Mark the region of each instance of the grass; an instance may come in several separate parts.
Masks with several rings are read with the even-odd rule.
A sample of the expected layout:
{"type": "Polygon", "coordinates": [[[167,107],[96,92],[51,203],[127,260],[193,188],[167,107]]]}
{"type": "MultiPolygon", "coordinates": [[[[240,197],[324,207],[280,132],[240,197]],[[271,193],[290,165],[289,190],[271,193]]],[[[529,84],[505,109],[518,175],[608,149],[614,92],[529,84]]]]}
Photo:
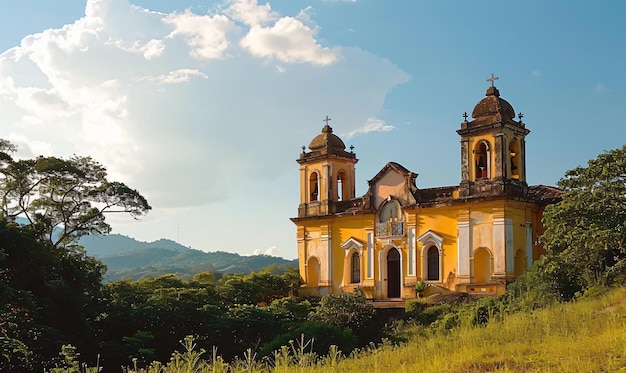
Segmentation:
{"type": "Polygon", "coordinates": [[[500,319],[495,319],[480,327],[465,325],[446,331],[434,331],[430,328],[421,326],[403,326],[402,331],[409,341],[398,346],[388,343],[363,349],[345,357],[335,349],[330,351],[328,356],[320,358],[306,352],[304,339],[276,353],[274,361],[253,361],[254,357],[250,350],[243,360],[229,364],[210,359],[220,363],[219,367],[194,361],[204,369],[190,370],[169,370],[164,366],[161,372],[286,372],[378,372],[385,373],[396,372],[449,373],[492,372],[626,372],[626,288],[622,287],[592,298],[582,298],[568,304],[556,304],[548,308],[525,313],[516,313],[500,319]]]}
{"type": "Polygon", "coordinates": [[[483,327],[462,326],[446,333],[431,333],[418,327],[409,328],[407,332],[413,335],[406,344],[399,346],[383,346],[379,349],[361,353],[358,357],[341,361],[336,370],[346,372],[452,372],[456,373],[471,372],[626,372],[626,288],[620,288],[592,299],[583,299],[567,304],[557,304],[549,308],[526,313],[519,313],[507,316],[501,321],[492,321],[483,327]]]}

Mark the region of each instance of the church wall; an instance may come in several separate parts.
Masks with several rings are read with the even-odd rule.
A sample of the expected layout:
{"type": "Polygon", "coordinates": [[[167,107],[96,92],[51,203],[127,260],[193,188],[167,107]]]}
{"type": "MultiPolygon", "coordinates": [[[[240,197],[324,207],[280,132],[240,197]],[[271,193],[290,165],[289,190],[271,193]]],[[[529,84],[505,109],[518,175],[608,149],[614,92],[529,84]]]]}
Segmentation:
{"type": "Polygon", "coordinates": [[[406,196],[406,180],[403,176],[398,173],[394,172],[387,172],[376,184],[377,190],[375,191],[375,195],[374,206],[379,207],[385,199],[386,199],[390,196],[394,196],[399,198],[402,200],[407,200],[409,196],[406,196]]]}
{"type": "Polygon", "coordinates": [[[332,227],[333,263],[333,288],[335,292],[352,291],[356,288],[362,286],[365,277],[365,273],[367,262],[367,228],[373,229],[374,223],[374,215],[361,215],[342,216],[332,220],[332,227]],[[350,269],[346,262],[350,260],[346,256],[346,249],[340,245],[351,238],[356,239],[362,243],[363,247],[360,253],[361,267],[361,282],[357,284],[350,284],[348,281],[344,281],[349,275],[345,272],[350,269]]]}
{"type": "MultiPolygon", "coordinates": [[[[430,231],[443,238],[441,250],[442,252],[440,274],[438,283],[444,286],[448,287],[448,282],[454,282],[457,264],[457,219],[458,211],[456,207],[450,206],[444,207],[421,209],[415,213],[416,231],[416,238],[430,231]]],[[[425,249],[429,248],[431,244],[424,245],[416,243],[417,252],[416,259],[416,275],[419,280],[425,280],[427,277],[427,266],[425,260],[427,260],[425,249]]]]}
{"type": "Polygon", "coordinates": [[[533,244],[541,233],[540,210],[535,205],[507,200],[474,203],[470,205],[453,205],[418,209],[406,212],[406,237],[374,240],[372,255],[368,255],[368,235],[375,231],[375,214],[339,216],[309,221],[298,226],[298,243],[300,272],[303,279],[307,280],[307,259],[313,256],[321,262],[318,287],[304,286],[300,292],[304,295],[323,295],[330,292],[337,293],[361,288],[369,298],[380,298],[386,296],[385,269],[385,250],[393,246],[400,251],[402,259],[402,298],[414,297],[414,282],[427,279],[427,250],[433,243],[420,243],[417,238],[430,231],[442,238],[441,248],[440,273],[438,281],[428,281],[453,290],[457,284],[475,282],[476,278],[484,279],[484,274],[474,273],[474,267],[481,271],[489,271],[492,279],[511,280],[525,270],[541,254],[542,248],[533,244]],[[469,216],[471,241],[467,258],[471,276],[465,279],[458,276],[459,255],[458,228],[459,214],[469,216]],[[351,250],[340,246],[351,238],[360,242],[361,280],[358,284],[349,281],[349,258],[347,254],[351,250]],[[473,263],[475,253],[482,247],[490,253],[490,263],[485,267],[484,259],[485,250],[479,251],[481,263],[473,263]],[[366,278],[367,268],[371,265],[372,278],[366,278]],[[409,259],[414,260],[413,269],[409,271],[409,259]],[[409,255],[412,240],[414,251],[409,255]],[[374,259],[370,264],[368,258],[374,259]]]}
{"type": "Polygon", "coordinates": [[[311,221],[298,226],[297,234],[298,248],[299,268],[301,277],[304,283],[301,287],[301,295],[323,295],[331,292],[331,274],[332,268],[329,264],[331,242],[329,241],[328,221],[325,219],[311,221]],[[319,272],[315,279],[319,280],[317,284],[310,283],[308,265],[312,257],[317,259],[320,264],[319,272]]]}
{"type": "Polygon", "coordinates": [[[528,256],[532,256],[532,235],[529,242],[529,229],[535,229],[533,222],[532,210],[524,203],[520,203],[510,202],[507,207],[507,215],[511,217],[512,221],[514,242],[509,258],[510,262],[507,265],[507,277],[511,279],[521,274],[528,266],[528,256]]]}

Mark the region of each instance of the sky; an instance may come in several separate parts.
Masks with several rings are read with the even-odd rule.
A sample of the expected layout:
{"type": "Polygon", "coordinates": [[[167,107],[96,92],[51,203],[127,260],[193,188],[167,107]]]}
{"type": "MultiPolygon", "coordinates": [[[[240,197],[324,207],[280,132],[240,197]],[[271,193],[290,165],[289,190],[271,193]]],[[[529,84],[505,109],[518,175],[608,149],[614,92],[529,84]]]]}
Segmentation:
{"type": "Polygon", "coordinates": [[[327,114],[334,132],[357,154],[357,196],[365,194],[370,179],[391,160],[418,174],[417,188],[457,185],[460,181],[460,136],[456,133],[464,117],[484,97],[492,72],[501,95],[522,117],[531,133],[526,138],[528,184],[555,185],[565,172],[626,143],[626,21],[626,2],[618,0],[598,2],[563,0],[490,1],[354,0],[201,1],[197,0],[21,0],[0,4],[0,137],[18,145],[17,157],[89,155],[107,168],[110,180],[123,182],[146,196],[153,209],[139,221],[116,213],[106,217],[114,232],[148,242],[166,238],[195,249],[297,258],[296,229],[290,218],[296,216],[299,199],[299,154],[322,129],[327,114]]]}

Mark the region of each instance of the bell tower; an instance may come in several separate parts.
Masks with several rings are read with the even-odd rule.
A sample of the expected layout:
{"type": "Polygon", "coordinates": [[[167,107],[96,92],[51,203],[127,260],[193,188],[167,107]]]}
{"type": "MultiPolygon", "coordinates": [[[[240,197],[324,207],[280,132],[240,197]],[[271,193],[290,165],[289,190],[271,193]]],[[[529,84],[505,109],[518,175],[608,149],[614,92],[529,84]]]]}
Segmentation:
{"type": "Polygon", "coordinates": [[[523,114],[518,113],[518,120],[515,120],[516,115],[512,106],[505,100],[500,98],[500,94],[494,83],[498,78],[493,76],[486,80],[492,84],[486,91],[486,96],[474,108],[471,115],[472,121],[467,120],[468,114],[464,114],[465,119],[461,124],[461,129],[456,131],[461,137],[461,175],[460,196],[464,197],[481,195],[492,195],[507,194],[524,196],[528,187],[526,181],[525,137],[530,132],[522,121],[523,114]]]}
{"type": "Polygon", "coordinates": [[[298,210],[298,217],[319,216],[327,215],[344,210],[344,205],[355,198],[355,165],[358,161],[352,147],[348,153],[345,149],[345,145],[341,139],[334,134],[328,123],[331,119],[327,116],[323,121],[327,123],[322,129],[321,134],[317,135],[309,144],[309,152],[306,151],[306,147],[302,146],[302,153],[297,161],[300,165],[300,202],[298,210]]]}

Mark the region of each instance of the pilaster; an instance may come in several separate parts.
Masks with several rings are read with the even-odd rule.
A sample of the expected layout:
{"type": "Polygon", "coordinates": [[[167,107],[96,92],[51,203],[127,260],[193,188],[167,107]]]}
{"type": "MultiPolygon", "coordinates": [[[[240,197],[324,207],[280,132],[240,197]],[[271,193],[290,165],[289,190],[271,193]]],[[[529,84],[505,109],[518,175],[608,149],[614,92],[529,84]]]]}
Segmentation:
{"type": "Polygon", "coordinates": [[[494,266],[492,274],[493,277],[498,278],[505,279],[510,266],[510,272],[514,271],[513,263],[512,242],[512,220],[507,218],[499,217],[493,219],[493,260],[494,266]]]}
{"type": "Polygon", "coordinates": [[[465,182],[469,181],[469,139],[465,138],[461,140],[461,182],[465,182]]]}
{"type": "Polygon", "coordinates": [[[458,252],[458,277],[461,282],[465,282],[469,281],[471,273],[470,258],[472,255],[472,239],[470,225],[470,214],[469,210],[464,210],[459,212],[457,223],[457,230],[458,238],[457,236],[458,252]]]}
{"type": "Polygon", "coordinates": [[[533,238],[532,223],[528,221],[527,221],[525,225],[526,227],[526,248],[527,264],[527,268],[531,268],[533,261],[533,238]]]}
{"type": "Polygon", "coordinates": [[[494,171],[493,178],[506,178],[506,165],[504,160],[507,159],[504,153],[506,149],[506,135],[503,133],[497,133],[494,138],[494,162],[495,164],[493,169],[494,171]]]}

